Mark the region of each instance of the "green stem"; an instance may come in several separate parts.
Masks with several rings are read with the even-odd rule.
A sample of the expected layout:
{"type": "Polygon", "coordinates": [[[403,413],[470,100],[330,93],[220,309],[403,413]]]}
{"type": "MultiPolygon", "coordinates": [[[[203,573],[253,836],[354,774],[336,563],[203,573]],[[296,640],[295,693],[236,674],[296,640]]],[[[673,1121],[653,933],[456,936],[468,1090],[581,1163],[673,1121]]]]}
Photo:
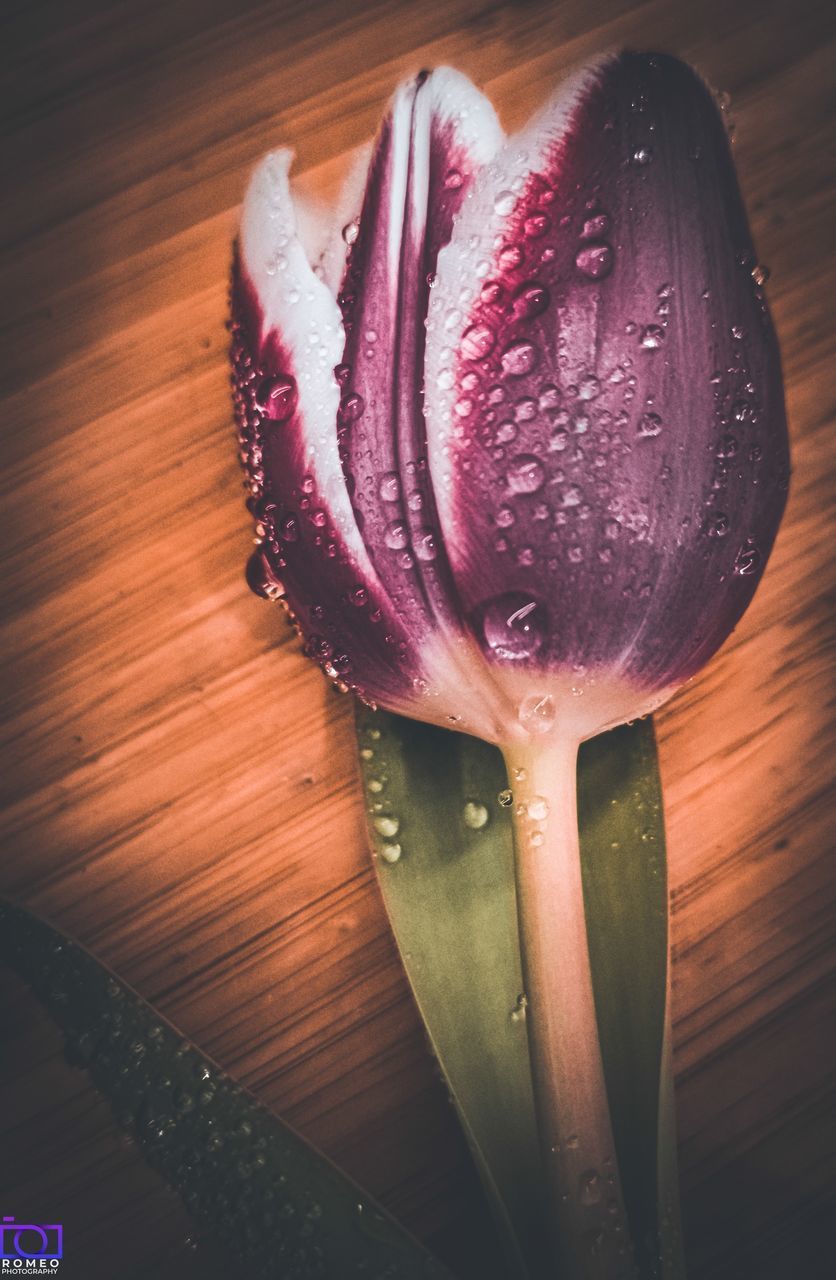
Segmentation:
{"type": "Polygon", "coordinates": [[[513,795],[517,899],[535,1099],[543,1157],[551,1199],[561,1280],[617,1280],[635,1275],[602,1065],[590,966],[580,860],[577,811],[577,742],[550,740],[542,745],[514,745],[503,750],[513,795]]]}

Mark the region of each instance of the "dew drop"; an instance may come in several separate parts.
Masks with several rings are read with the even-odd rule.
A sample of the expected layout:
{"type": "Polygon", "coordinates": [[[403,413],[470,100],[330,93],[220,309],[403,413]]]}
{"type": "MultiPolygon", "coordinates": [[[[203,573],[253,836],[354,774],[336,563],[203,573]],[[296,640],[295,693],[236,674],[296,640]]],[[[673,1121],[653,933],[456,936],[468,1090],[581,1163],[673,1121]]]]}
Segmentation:
{"type": "Polygon", "coordinates": [[[514,458],[509,467],[506,478],[508,487],[511,493],[521,495],[528,495],[538,492],[543,486],[545,479],[545,471],[540,461],[532,455],[523,454],[514,458]]]}
{"type": "Polygon", "coordinates": [[[341,398],[339,409],[339,414],[341,422],[346,423],[351,423],[357,420],[362,414],[365,408],[365,403],[362,397],[356,393],[349,393],[341,398]]]}
{"type": "Polygon", "coordinates": [[[646,350],[655,350],[661,347],[665,339],[665,330],[659,325],[652,324],[644,327],[641,332],[640,339],[640,346],[646,350]]]}
{"type": "Polygon", "coordinates": [[[518,377],[527,374],[534,366],[537,356],[536,349],[529,340],[519,340],[509,345],[502,354],[501,363],[504,371],[508,376],[518,377]]]}
{"type": "Polygon", "coordinates": [[[507,271],[513,270],[520,266],[524,258],[524,253],[521,247],[516,245],[505,245],[500,252],[499,257],[500,266],[507,271]]]}
{"type": "Polygon", "coordinates": [[[351,246],[356,242],[359,232],[359,220],[355,219],[346,224],[342,230],[342,238],[346,245],[351,246]]]}
{"type": "Polygon", "coordinates": [[[497,657],[512,660],[523,660],[535,654],[542,646],[547,632],[547,611],[539,601],[519,592],[508,592],[487,602],[482,611],[482,628],[486,644],[497,657]]]}
{"type": "Polygon", "coordinates": [[[288,421],[295,411],[297,399],[297,389],[295,380],[289,375],[281,374],[274,377],[264,378],[259,385],[255,400],[268,420],[279,423],[288,421]]]}
{"type": "Polygon", "coordinates": [[[609,230],[609,219],[607,215],[603,213],[591,215],[584,223],[581,234],[582,238],[587,240],[594,239],[599,239],[605,236],[609,230]]]}
{"type": "Polygon", "coordinates": [[[475,361],[485,358],[494,348],[496,341],[496,335],[494,331],[489,325],[482,323],[477,323],[467,329],[463,335],[461,343],[461,352],[464,358],[469,361],[475,361]]]}
{"type": "Polygon", "coordinates": [[[504,808],[509,808],[513,802],[513,794],[511,790],[506,788],[499,792],[497,797],[499,805],[504,808]]]}
{"type": "Polygon", "coordinates": [[[496,515],[495,520],[498,527],[505,528],[511,527],[515,523],[516,517],[514,510],[508,505],[499,508],[496,515]]]}
{"type": "Polygon", "coordinates": [[[526,696],[521,703],[518,712],[520,723],[531,733],[541,735],[549,732],[555,723],[556,715],[556,705],[552,695],[535,693],[526,696]]]}
{"type": "Polygon", "coordinates": [[[400,860],[402,853],[402,847],[400,843],[395,842],[393,843],[386,843],[381,846],[379,850],[380,855],[388,864],[394,864],[400,860]]]}
{"type": "Polygon", "coordinates": [[[378,814],[373,820],[372,824],[376,832],[383,837],[387,839],[393,838],[398,834],[400,827],[399,819],[391,815],[378,814]]]}
{"type": "Polygon", "coordinates": [[[413,546],[416,557],[425,563],[434,561],[437,554],[437,546],[433,530],[424,528],[417,531],[413,539],[413,546]]]}
{"type": "Polygon", "coordinates": [[[278,522],[278,532],[282,540],[287,543],[292,543],[298,540],[299,532],[299,527],[297,517],[291,513],[286,513],[278,522]]]}
{"type": "Polygon", "coordinates": [[[579,1201],[585,1205],[593,1205],[600,1202],[603,1189],[601,1179],[597,1171],[593,1169],[581,1174],[579,1180],[579,1201]]]}
{"type": "Polygon", "coordinates": [[[381,478],[378,487],[378,492],[382,501],[391,503],[398,502],[401,496],[401,488],[400,479],[397,473],[391,471],[384,474],[381,478]]]}
{"type": "Polygon", "coordinates": [[[460,171],[452,167],[447,173],[444,180],[444,185],[447,190],[457,190],[462,186],[464,179],[460,171]]]}
{"type": "Polygon", "coordinates": [[[526,807],[526,813],[529,818],[534,821],[543,821],[548,817],[549,811],[548,801],[543,796],[535,796],[528,801],[526,807]]]}
{"type": "Polygon", "coordinates": [[[516,197],[512,191],[504,190],[497,194],[494,200],[494,210],[501,216],[506,216],[511,213],[516,203],[516,197]]]}
{"type": "Polygon", "coordinates": [[[256,595],[266,599],[277,600],[283,596],[283,585],[275,575],[266,558],[261,551],[257,550],[252,554],[247,563],[245,574],[247,584],[256,595]]]}
{"type": "Polygon", "coordinates": [[[581,379],[578,385],[578,394],[580,399],[587,401],[596,398],[600,393],[601,388],[599,379],[594,374],[588,374],[581,379]]]}
{"type": "Polygon", "coordinates": [[[718,538],[724,537],[728,534],[730,527],[730,521],[728,516],[723,513],[717,512],[711,514],[706,523],[706,531],[709,537],[718,538]]]}
{"type": "Polygon", "coordinates": [[[761,287],[767,282],[770,276],[769,268],[763,264],[756,264],[751,271],[752,278],[757,287],[761,287]]]}
{"type": "Polygon", "coordinates": [[[735,436],[730,433],[726,433],[721,437],[716,449],[716,456],[721,459],[726,459],[733,458],[738,453],[738,442],[735,436]]]}
{"type": "Polygon", "coordinates": [[[661,418],[657,413],[649,412],[641,416],[637,425],[637,436],[640,438],[652,438],[657,436],[661,433],[663,424],[661,418]]]}
{"type": "Polygon", "coordinates": [[[526,236],[531,239],[538,239],[545,235],[551,226],[551,220],[547,214],[541,211],[536,211],[524,219],[523,229],[526,236]]]}
{"type": "Polygon", "coordinates": [[[384,542],[389,549],[394,551],[406,549],[409,539],[407,527],[402,521],[396,521],[388,524],[384,532],[384,542]]]}
{"type": "Polygon", "coordinates": [[[651,162],[653,153],[651,147],[639,147],[633,153],[632,158],[632,162],[640,167],[644,167],[651,162]]]}
{"type": "Polygon", "coordinates": [[[584,276],[593,280],[603,279],[610,274],[614,261],[614,254],[611,246],[605,242],[585,244],[577,253],[575,259],[576,268],[584,276]]]}
{"type": "Polygon", "coordinates": [[[749,576],[754,574],[759,570],[762,560],[761,554],[753,540],[747,539],[737,554],[734,565],[734,573],[740,576],[749,576]]]}
{"type": "Polygon", "coordinates": [[[462,816],[465,824],[469,829],[476,831],[481,830],[487,825],[489,818],[489,812],[487,808],[484,804],[473,801],[469,801],[464,804],[462,816]]]}
{"type": "Polygon", "coordinates": [[[510,1015],[510,1020],[514,1023],[520,1023],[525,1021],[528,1002],[526,995],[522,993],[518,996],[510,1015]]]}
{"type": "Polygon", "coordinates": [[[515,308],[518,314],[526,318],[532,318],[546,311],[550,302],[550,292],[546,286],[536,281],[531,281],[521,285],[514,295],[515,308]]]}

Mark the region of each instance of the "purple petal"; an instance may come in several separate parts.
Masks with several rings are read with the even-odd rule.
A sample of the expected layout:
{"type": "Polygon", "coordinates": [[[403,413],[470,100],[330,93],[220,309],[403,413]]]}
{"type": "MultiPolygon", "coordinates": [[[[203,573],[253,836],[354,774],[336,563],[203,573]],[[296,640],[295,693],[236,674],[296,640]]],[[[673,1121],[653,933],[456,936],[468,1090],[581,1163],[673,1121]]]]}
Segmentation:
{"type": "Polygon", "coordinates": [[[427,374],[430,462],[447,553],[466,615],[486,654],[508,671],[533,665],[567,673],[606,673],[653,692],[673,688],[697,670],[724,640],[750,601],[774,540],[786,497],[788,461],[780,362],[722,119],[708,90],[692,70],[666,55],[622,54],[583,72],[482,176],[440,259],[430,312],[427,374]],[[463,422],[455,406],[465,394],[474,406],[463,422]]]}
{"type": "Polygon", "coordinates": [[[347,497],[337,448],[336,425],[339,390],[332,370],[342,353],[343,337],[340,314],[332,294],[312,269],[297,232],[296,215],[287,182],[289,152],[268,156],[254,175],[243,208],[239,262],[233,275],[233,329],[232,350],[234,399],[243,459],[249,475],[250,500],[261,542],[248,567],[248,581],[259,593],[286,600],[292,617],[305,635],[307,652],[317,659],[330,676],[371,700],[414,713],[414,681],[422,676],[418,657],[370,562],[347,497]]]}
{"type": "Polygon", "coordinates": [[[260,544],[248,567],[249,584],[261,594],[284,600],[311,656],[318,660],[329,676],[368,699],[417,718],[456,723],[470,732],[496,737],[498,716],[490,712],[491,690],[472,698],[461,691],[461,675],[448,642],[433,628],[418,634],[372,562],[349,496],[338,445],[340,390],[334,370],[343,357],[344,337],[339,308],[324,279],[312,268],[308,255],[319,256],[307,227],[300,228],[287,180],[290,154],[283,151],[267,157],[254,175],[245,200],[241,229],[240,260],[233,275],[233,380],[237,422],[260,544]]]}
{"type": "Polygon", "coordinates": [[[340,372],[343,391],[339,418],[342,455],[354,511],[379,577],[416,642],[458,623],[458,613],[427,472],[426,430],[422,402],[426,312],[439,249],[449,240],[454,218],[465,200],[477,173],[498,147],[501,136],[492,108],[462,75],[443,68],[401,88],[382,127],[370,168],[365,199],[340,298],[346,331],[346,344],[340,372]]]}

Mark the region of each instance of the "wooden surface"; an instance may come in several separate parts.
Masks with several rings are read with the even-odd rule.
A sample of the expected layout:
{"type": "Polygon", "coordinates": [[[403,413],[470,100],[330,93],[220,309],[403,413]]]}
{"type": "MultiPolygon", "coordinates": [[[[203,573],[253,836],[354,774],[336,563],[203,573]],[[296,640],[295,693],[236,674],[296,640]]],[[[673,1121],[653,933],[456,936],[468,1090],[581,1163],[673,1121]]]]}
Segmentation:
{"type": "MultiPolygon", "coordinates": [[[[775,553],[750,613],[712,665],[658,717],[673,891],[675,1041],[684,1208],[692,1280],[832,1276],[833,1147],[829,1108],[832,900],[826,590],[831,580],[832,538],[826,527],[833,403],[834,259],[831,253],[834,23],[827,0],[620,3],[600,0],[491,4],[481,0],[274,3],[8,0],[4,7],[3,437],[4,709],[2,888],[76,935],[259,1096],[318,1143],[469,1277],[492,1277],[494,1248],[464,1146],[430,1059],[388,934],[365,846],[348,701],[329,691],[275,611],[245,590],[241,572],[251,537],[230,424],[224,323],[230,243],[247,171],[268,147],[292,141],[305,187],[330,195],[399,78],[423,66],[453,61],[490,91],[508,128],[520,125],[569,65],[611,45],[657,46],[687,57],[732,98],[737,157],[783,349],[794,456],[792,497],[775,553]]],[[[211,1255],[191,1249],[189,1219],[116,1135],[84,1076],[63,1063],[58,1038],[19,984],[2,976],[3,1214],[65,1224],[68,1277],[210,1276],[221,1272],[211,1255]]]]}

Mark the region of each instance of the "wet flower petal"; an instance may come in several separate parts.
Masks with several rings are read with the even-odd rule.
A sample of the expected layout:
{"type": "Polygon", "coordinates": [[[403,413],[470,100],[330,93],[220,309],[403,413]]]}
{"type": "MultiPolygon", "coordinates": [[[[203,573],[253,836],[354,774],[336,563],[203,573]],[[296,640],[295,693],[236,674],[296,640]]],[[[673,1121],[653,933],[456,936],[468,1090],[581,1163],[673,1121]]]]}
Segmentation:
{"type": "Polygon", "coordinates": [[[555,669],[605,670],[659,691],[681,683],[722,643],[751,598],[784,508],[787,475],[786,435],[779,357],[765,301],[751,274],[755,258],[722,120],[708,89],[689,68],[669,56],[626,55],[606,59],[574,79],[482,177],[441,258],[430,309],[427,378],[431,457],[446,545],[464,608],[490,659],[508,660],[482,624],[487,602],[510,592],[528,595],[548,612],[547,633],[531,659],[555,669]],[[478,258],[490,259],[489,286],[449,333],[449,318],[478,258]],[[473,424],[464,439],[454,429],[456,399],[475,378],[473,424]],[[493,334],[491,349],[472,353],[468,335],[475,330],[493,334]]]}
{"type": "Polygon", "coordinates": [[[497,150],[501,136],[491,105],[459,73],[442,69],[402,86],[382,127],[373,156],[357,236],[350,249],[347,273],[339,296],[347,335],[341,367],[342,396],[338,420],[341,450],[352,503],[370,555],[395,606],[416,639],[434,634],[439,627],[459,622],[427,469],[426,425],[422,403],[426,313],[439,250],[449,239],[453,223],[479,171],[497,150]]]}
{"type": "Polygon", "coordinates": [[[490,105],[459,74],[443,69],[399,89],[373,151],[359,220],[348,221],[320,276],[301,240],[287,186],[288,153],[269,156],[253,180],[243,218],[235,352],[239,424],[264,546],[254,576],[280,575],[312,649],[340,644],[361,691],[390,707],[499,740],[531,732],[521,707],[549,705],[550,722],[581,738],[654,706],[700,667],[723,641],[751,599],[772,545],[785,501],[788,467],[780,362],[720,112],[699,76],[667,55],[623,54],[604,58],[574,77],[522,134],[504,144],[490,105]],[[336,299],[332,280],[344,253],[348,261],[336,299]],[[325,635],[312,609],[331,611],[325,635]]]}

